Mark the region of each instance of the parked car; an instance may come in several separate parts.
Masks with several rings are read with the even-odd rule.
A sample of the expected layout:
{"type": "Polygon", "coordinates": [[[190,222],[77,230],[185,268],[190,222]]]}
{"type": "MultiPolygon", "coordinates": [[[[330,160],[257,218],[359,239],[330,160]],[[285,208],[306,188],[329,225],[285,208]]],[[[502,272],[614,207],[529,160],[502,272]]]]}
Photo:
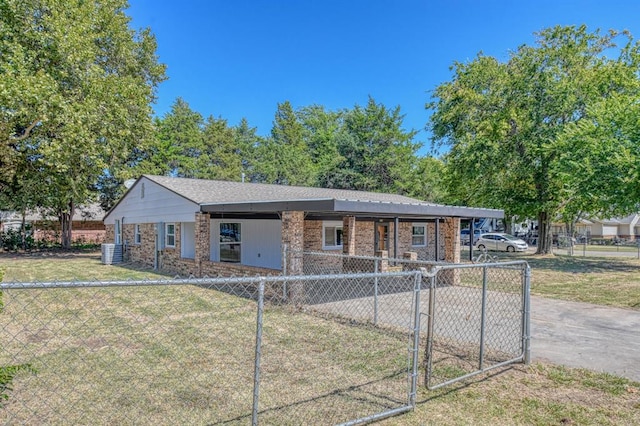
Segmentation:
{"type": "Polygon", "coordinates": [[[501,233],[484,233],[486,234],[481,234],[476,244],[476,247],[481,250],[485,249],[487,250],[504,251],[511,252],[527,250],[528,246],[526,242],[521,239],[509,234],[501,233]]]}
{"type": "MultiPolygon", "coordinates": [[[[464,229],[460,231],[461,244],[465,245],[469,245],[470,237],[470,229],[464,229]]],[[[482,231],[478,229],[474,229],[474,239],[473,243],[475,246],[475,244],[482,233],[482,231]]]]}

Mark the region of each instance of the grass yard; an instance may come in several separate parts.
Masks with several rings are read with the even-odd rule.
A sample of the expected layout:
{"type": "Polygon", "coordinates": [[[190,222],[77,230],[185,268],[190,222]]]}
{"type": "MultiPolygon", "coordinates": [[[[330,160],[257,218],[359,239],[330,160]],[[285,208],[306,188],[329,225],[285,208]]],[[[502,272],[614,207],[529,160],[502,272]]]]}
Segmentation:
{"type": "Polygon", "coordinates": [[[532,269],[531,294],[546,297],[640,310],[640,260],[635,259],[556,256],[519,256],[519,258],[527,260],[532,269]]]}
{"type": "MultiPolygon", "coordinates": [[[[5,408],[0,408],[0,423],[167,424],[250,424],[256,307],[254,301],[199,287],[170,287],[111,288],[8,291],[4,293],[5,311],[0,316],[0,365],[27,364],[37,372],[26,369],[16,372],[5,408]]],[[[299,312],[275,306],[265,312],[260,418],[263,424],[328,424],[399,405],[406,393],[407,335],[299,312]]],[[[534,425],[563,424],[598,425],[640,424],[640,384],[610,375],[541,364],[520,365],[455,386],[436,391],[420,388],[415,412],[381,422],[390,425],[457,425],[461,424],[534,425]]],[[[571,292],[564,293],[558,289],[571,276],[586,294],[598,284],[589,278],[615,276],[620,291],[637,295],[640,264],[615,260],[547,258],[527,257],[534,269],[532,293],[558,297],[574,297],[571,292]]],[[[75,256],[0,256],[0,268],[5,270],[5,281],[95,279],[157,278],[158,275],[128,267],[101,265],[99,255],[75,256]]]]}

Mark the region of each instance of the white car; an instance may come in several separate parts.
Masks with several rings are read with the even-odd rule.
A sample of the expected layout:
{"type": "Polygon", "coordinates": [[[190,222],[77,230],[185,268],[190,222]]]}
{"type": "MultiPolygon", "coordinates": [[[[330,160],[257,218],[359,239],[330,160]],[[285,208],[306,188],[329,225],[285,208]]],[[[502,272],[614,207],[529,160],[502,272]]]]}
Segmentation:
{"type": "Polygon", "coordinates": [[[501,233],[487,233],[480,235],[475,246],[480,250],[489,250],[513,252],[518,251],[526,251],[528,247],[527,243],[521,239],[509,234],[501,233]]]}
{"type": "MultiPolygon", "coordinates": [[[[470,237],[470,230],[468,229],[464,229],[460,231],[461,243],[464,245],[469,245],[470,237]]],[[[478,229],[474,229],[474,237],[473,244],[475,244],[482,233],[482,231],[478,229]]]]}

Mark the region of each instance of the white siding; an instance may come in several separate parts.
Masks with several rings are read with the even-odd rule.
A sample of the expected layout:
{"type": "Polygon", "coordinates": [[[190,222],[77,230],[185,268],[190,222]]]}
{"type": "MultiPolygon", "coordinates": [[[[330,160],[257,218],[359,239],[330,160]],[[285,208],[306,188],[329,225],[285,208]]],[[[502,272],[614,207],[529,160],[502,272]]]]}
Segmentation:
{"type": "Polygon", "coordinates": [[[195,259],[195,222],[181,222],[181,233],[180,237],[181,245],[181,258],[195,259]]]}
{"type": "Polygon", "coordinates": [[[195,214],[199,209],[198,205],[143,177],[131,188],[119,203],[107,216],[104,221],[105,224],[114,224],[116,219],[121,219],[123,224],[140,223],[154,223],[163,222],[167,223],[178,222],[194,222],[195,214]]]}
{"type": "Polygon", "coordinates": [[[211,242],[210,240],[211,254],[210,259],[213,261],[219,261],[219,256],[220,238],[219,231],[221,222],[230,223],[241,223],[241,263],[245,265],[277,269],[281,268],[281,220],[252,220],[230,219],[216,219],[211,221],[211,242]]]}

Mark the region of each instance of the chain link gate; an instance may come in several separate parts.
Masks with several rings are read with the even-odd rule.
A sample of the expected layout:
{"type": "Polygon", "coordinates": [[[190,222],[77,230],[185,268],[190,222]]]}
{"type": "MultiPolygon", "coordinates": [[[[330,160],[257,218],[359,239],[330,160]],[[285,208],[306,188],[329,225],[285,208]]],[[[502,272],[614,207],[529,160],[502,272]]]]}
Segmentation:
{"type": "Polygon", "coordinates": [[[423,328],[427,335],[425,355],[425,384],[428,389],[433,390],[465,379],[492,369],[518,362],[528,363],[530,359],[530,297],[530,268],[524,260],[511,262],[438,266],[433,269],[428,280],[429,297],[428,306],[423,306],[423,328]]]}

